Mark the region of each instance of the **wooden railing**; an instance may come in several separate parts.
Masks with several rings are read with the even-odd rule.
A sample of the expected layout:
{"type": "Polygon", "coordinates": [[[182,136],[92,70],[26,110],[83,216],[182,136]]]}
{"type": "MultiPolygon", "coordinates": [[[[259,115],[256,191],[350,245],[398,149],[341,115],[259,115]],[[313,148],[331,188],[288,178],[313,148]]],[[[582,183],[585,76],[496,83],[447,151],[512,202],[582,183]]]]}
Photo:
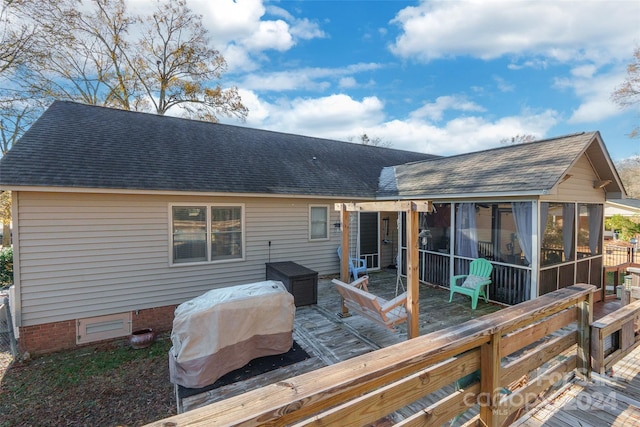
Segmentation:
{"type": "Polygon", "coordinates": [[[374,422],[402,408],[420,406],[396,425],[440,425],[469,410],[473,419],[487,426],[505,425],[525,406],[554,384],[577,372],[589,374],[589,327],[593,305],[592,294],[594,287],[589,285],[575,285],[467,322],[416,338],[273,384],[151,424],[155,426],[236,425],[326,425],[359,426],[374,422]]]}
{"type": "Polygon", "coordinates": [[[640,288],[636,287],[631,290],[631,303],[601,318],[592,324],[592,370],[601,374],[609,370],[616,363],[636,348],[640,343],[640,330],[638,323],[640,315],[640,288]]]}

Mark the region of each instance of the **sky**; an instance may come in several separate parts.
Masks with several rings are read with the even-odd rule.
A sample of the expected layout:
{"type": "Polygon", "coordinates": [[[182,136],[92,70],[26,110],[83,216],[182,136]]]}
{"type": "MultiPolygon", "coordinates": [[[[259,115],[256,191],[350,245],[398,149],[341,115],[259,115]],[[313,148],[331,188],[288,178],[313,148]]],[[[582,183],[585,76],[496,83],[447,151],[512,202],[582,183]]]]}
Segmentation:
{"type": "MultiPolygon", "coordinates": [[[[611,93],[624,81],[635,47],[640,46],[640,0],[523,1],[489,1],[279,0],[186,0],[189,7],[202,16],[214,47],[224,55],[229,67],[221,82],[223,86],[236,86],[249,113],[245,123],[223,117],[220,122],[296,134],[355,142],[364,133],[394,148],[440,155],[450,155],[492,148],[517,135],[531,135],[540,140],[584,131],[599,131],[614,162],[640,154],[640,139],[629,139],[628,134],[640,121],[640,105],[624,111],[610,100],[611,93]]],[[[128,0],[140,7],[150,0],[128,0]]]]}

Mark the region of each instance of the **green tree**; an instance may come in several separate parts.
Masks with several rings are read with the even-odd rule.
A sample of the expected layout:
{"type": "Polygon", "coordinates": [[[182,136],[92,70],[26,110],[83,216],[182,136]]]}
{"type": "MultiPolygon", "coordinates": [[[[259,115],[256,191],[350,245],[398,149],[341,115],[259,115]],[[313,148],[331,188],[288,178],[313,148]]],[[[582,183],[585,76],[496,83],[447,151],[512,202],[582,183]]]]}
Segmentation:
{"type": "Polygon", "coordinates": [[[618,233],[621,240],[628,241],[635,236],[640,233],[640,217],[635,217],[631,218],[620,215],[613,215],[612,217],[605,220],[605,224],[606,228],[610,230],[614,230],[618,233]]]}
{"type": "MultiPolygon", "coordinates": [[[[623,83],[617,87],[611,95],[611,99],[622,108],[628,108],[640,103],[640,44],[634,50],[632,62],[627,67],[627,75],[623,83]]],[[[640,137],[640,127],[636,126],[631,132],[629,136],[632,138],[640,137]]]]}
{"type": "Polygon", "coordinates": [[[2,224],[3,233],[2,240],[2,246],[6,247],[11,245],[11,231],[10,227],[11,219],[11,208],[12,204],[11,199],[11,192],[7,191],[0,192],[0,221],[2,224]]]}

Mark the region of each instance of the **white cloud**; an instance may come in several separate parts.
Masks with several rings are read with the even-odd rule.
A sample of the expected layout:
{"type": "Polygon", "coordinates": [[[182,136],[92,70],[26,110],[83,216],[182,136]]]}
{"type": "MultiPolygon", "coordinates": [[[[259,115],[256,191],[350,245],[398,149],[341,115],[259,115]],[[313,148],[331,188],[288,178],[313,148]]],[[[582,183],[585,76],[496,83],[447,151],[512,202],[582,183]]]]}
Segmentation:
{"type": "Polygon", "coordinates": [[[213,45],[220,50],[227,61],[230,71],[250,71],[257,68],[257,62],[265,58],[262,53],[269,50],[286,51],[295,46],[298,40],[305,40],[326,37],[325,33],[320,29],[319,25],[304,18],[296,18],[292,14],[281,8],[274,6],[265,7],[263,0],[218,0],[214,2],[207,0],[193,0],[188,4],[195,12],[203,15],[203,23],[210,33],[213,45]]]}
{"type": "Polygon", "coordinates": [[[299,39],[306,40],[317,38],[324,38],[328,36],[322,31],[317,23],[312,22],[305,18],[303,19],[294,20],[291,29],[291,34],[299,39]]]}
{"type": "Polygon", "coordinates": [[[466,112],[483,112],[485,109],[461,96],[454,95],[454,96],[439,96],[434,103],[427,103],[410,114],[410,119],[426,119],[432,121],[438,121],[442,120],[445,111],[450,110],[466,112]]]}
{"type": "Polygon", "coordinates": [[[640,2],[619,0],[615,1],[587,1],[578,3],[574,1],[551,2],[547,1],[444,1],[436,2],[423,0],[419,5],[401,10],[391,22],[400,26],[402,31],[390,48],[392,52],[401,57],[425,61],[451,56],[468,55],[488,60],[507,55],[524,55],[547,58],[562,62],[588,60],[597,63],[606,62],[613,58],[620,59],[628,55],[628,44],[638,37],[638,17],[640,13],[640,2]]]}
{"type": "Polygon", "coordinates": [[[558,123],[558,113],[551,109],[539,112],[525,110],[516,115],[490,120],[481,116],[459,117],[440,123],[430,121],[447,108],[481,112],[482,107],[456,96],[444,96],[425,106],[405,120],[385,121],[384,104],[378,97],[366,97],[359,100],[344,94],[339,94],[318,98],[282,98],[270,103],[260,99],[255,92],[240,90],[244,104],[251,109],[246,124],[252,127],[347,141],[350,136],[366,133],[373,138],[379,138],[392,144],[392,148],[446,155],[456,154],[499,146],[502,139],[525,134],[541,138],[545,137],[550,128],[558,123]]]}
{"type": "Polygon", "coordinates": [[[273,49],[279,51],[285,51],[289,49],[294,45],[294,41],[289,29],[289,25],[285,22],[281,20],[260,21],[257,28],[250,36],[240,40],[241,44],[251,51],[261,51],[269,49],[273,49]]]}
{"type": "Polygon", "coordinates": [[[515,85],[506,81],[504,78],[498,76],[494,76],[493,78],[500,92],[513,92],[515,89],[515,85]]]}
{"type": "Polygon", "coordinates": [[[392,143],[392,147],[396,148],[442,155],[450,155],[480,150],[499,146],[502,139],[524,134],[532,135],[538,138],[543,138],[549,129],[558,122],[558,114],[552,110],[547,110],[540,113],[535,113],[524,111],[518,116],[510,116],[491,121],[479,116],[462,117],[451,120],[439,126],[420,120],[396,120],[384,123],[377,128],[372,129],[369,133],[392,143]]]}
{"type": "Polygon", "coordinates": [[[349,84],[349,80],[341,80],[347,78],[352,78],[354,83],[355,81],[351,74],[378,69],[382,65],[373,63],[360,63],[338,68],[303,68],[294,70],[260,74],[258,73],[247,75],[240,85],[244,88],[259,91],[285,91],[298,90],[321,91],[327,90],[333,82],[349,84]]]}
{"type": "MultiPolygon", "coordinates": [[[[261,99],[252,91],[240,90],[243,101],[250,111],[245,125],[252,127],[290,133],[341,140],[346,140],[349,136],[357,133],[356,129],[374,127],[384,120],[384,103],[376,97],[366,97],[358,100],[344,94],[338,94],[317,98],[297,98],[291,99],[281,98],[273,102],[267,102],[261,99]]],[[[228,118],[222,122],[231,122],[228,118]]]]}
{"type": "Polygon", "coordinates": [[[351,77],[344,77],[339,80],[339,87],[344,88],[351,88],[356,86],[357,84],[355,78],[351,77]]]}
{"type": "Polygon", "coordinates": [[[554,84],[557,88],[572,90],[581,101],[578,107],[574,109],[572,114],[567,122],[571,124],[588,123],[596,123],[619,114],[621,114],[621,110],[611,101],[610,96],[618,84],[623,81],[625,75],[622,69],[610,73],[604,74],[592,75],[593,71],[588,67],[578,67],[573,69],[571,78],[557,78],[554,84]]]}

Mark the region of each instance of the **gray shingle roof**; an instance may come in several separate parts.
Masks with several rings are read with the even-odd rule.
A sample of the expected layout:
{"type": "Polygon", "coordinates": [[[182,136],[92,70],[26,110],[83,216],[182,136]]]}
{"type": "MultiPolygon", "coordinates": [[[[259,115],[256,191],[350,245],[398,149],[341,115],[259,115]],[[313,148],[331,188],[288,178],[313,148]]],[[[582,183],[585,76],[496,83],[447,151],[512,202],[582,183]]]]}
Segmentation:
{"type": "Polygon", "coordinates": [[[383,167],[436,157],[432,155],[220,124],[118,110],[57,100],[0,161],[0,184],[6,187],[19,186],[71,187],[82,188],[208,192],[227,192],[359,197],[374,197],[378,186],[378,178],[383,167]]]}
{"type": "MultiPolygon", "coordinates": [[[[472,153],[417,162],[393,167],[396,178],[395,182],[386,182],[386,186],[381,185],[378,197],[418,197],[495,194],[544,194],[554,187],[577,159],[595,139],[597,132],[577,134],[529,143],[508,146],[472,153]]],[[[389,176],[389,168],[383,172],[383,176],[389,176]]]]}

